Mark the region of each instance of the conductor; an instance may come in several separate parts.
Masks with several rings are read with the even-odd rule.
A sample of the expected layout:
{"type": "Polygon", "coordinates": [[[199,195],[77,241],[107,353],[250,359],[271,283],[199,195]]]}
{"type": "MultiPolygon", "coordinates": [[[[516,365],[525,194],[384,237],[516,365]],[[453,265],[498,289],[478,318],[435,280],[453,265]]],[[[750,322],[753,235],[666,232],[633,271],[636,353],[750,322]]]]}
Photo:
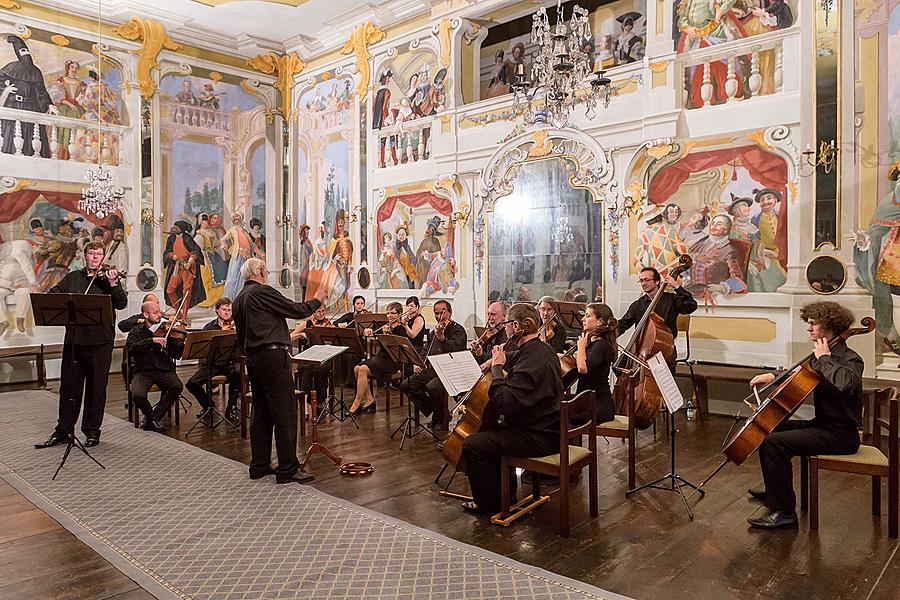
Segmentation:
{"type": "Polygon", "coordinates": [[[275,473],[277,484],[307,483],[315,479],[312,475],[301,470],[297,454],[297,430],[298,406],[294,396],[290,357],[290,333],[285,318],[303,319],[311,315],[321,304],[327,290],[320,287],[315,299],[305,303],[291,302],[267,283],[268,273],[265,262],[258,258],[249,258],[240,269],[245,284],[233,302],[233,314],[238,346],[246,356],[248,373],[253,393],[253,407],[250,426],[251,458],[249,477],[254,480],[275,473]],[[271,452],[273,431],[278,461],[277,469],[271,467],[271,452]]]}

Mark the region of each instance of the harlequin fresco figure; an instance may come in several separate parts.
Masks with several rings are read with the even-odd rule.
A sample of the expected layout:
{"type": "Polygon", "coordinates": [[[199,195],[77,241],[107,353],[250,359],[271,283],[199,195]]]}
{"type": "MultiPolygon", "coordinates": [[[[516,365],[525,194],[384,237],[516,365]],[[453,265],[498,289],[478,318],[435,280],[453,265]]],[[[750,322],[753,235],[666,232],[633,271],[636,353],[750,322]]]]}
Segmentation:
{"type": "Polygon", "coordinates": [[[83,117],[87,121],[96,121],[98,117],[98,109],[101,122],[119,124],[120,120],[116,95],[106,82],[100,80],[97,72],[91,68],[88,72],[88,78],[80,102],[85,111],[83,117]]]}
{"type": "Polygon", "coordinates": [[[163,262],[166,269],[165,280],[165,298],[169,306],[176,307],[181,306],[181,310],[177,317],[186,322],[188,310],[204,301],[206,297],[200,269],[204,262],[202,251],[191,235],[192,227],[187,221],[179,220],[173,224],[168,236],[163,256],[163,262]]]}
{"type": "MultiPolygon", "coordinates": [[[[42,70],[34,64],[32,55],[24,41],[19,36],[9,35],[6,40],[13,46],[16,59],[0,69],[0,106],[15,109],[41,113],[60,114],[54,104],[46,87],[42,70]]],[[[2,152],[12,154],[16,153],[15,142],[16,121],[2,120],[0,127],[3,141],[2,152]]],[[[35,124],[22,122],[20,132],[23,143],[22,153],[30,157],[35,153],[32,143],[35,124]]],[[[41,142],[40,157],[50,157],[50,149],[46,130],[44,126],[39,127],[39,138],[41,142]]]]}
{"type": "Polygon", "coordinates": [[[685,253],[689,250],[681,238],[680,233],[681,229],[680,220],[682,216],[682,210],[680,206],[670,202],[664,207],[662,212],[646,222],[647,226],[640,234],[633,261],[636,268],[647,267],[652,267],[662,272],[674,263],[680,255],[685,253]]]}

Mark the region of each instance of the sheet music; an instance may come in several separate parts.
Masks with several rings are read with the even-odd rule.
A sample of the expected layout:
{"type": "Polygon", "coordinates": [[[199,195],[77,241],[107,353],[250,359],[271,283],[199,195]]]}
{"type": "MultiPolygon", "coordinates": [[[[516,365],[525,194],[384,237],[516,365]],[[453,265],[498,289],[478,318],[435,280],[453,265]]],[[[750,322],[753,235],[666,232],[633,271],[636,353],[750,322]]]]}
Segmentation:
{"type": "Polygon", "coordinates": [[[342,353],[350,348],[346,346],[314,345],[300,353],[293,356],[294,359],[309,362],[321,364],[342,353]]]}
{"type": "Polygon", "coordinates": [[[433,355],[427,357],[448,394],[452,396],[468,392],[475,384],[481,375],[481,370],[470,350],[452,353],[433,355]]]}
{"type": "Polygon", "coordinates": [[[669,413],[674,413],[683,406],[684,402],[683,397],[667,364],[659,352],[648,360],[648,364],[651,372],[662,394],[669,413]]]}

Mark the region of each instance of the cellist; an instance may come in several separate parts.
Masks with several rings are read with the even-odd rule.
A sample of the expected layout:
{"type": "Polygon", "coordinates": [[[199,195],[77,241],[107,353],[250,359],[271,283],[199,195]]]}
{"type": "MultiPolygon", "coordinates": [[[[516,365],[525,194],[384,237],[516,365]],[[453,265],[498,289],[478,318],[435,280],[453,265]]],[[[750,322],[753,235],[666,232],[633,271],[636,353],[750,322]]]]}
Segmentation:
{"type": "MultiPolygon", "coordinates": [[[[492,380],[488,393],[495,412],[503,417],[504,427],[471,434],[463,440],[461,467],[469,478],[473,500],[462,505],[467,512],[486,514],[496,514],[501,508],[501,456],[531,457],[551,454],[559,449],[560,403],[563,393],[559,361],[555,351],[538,337],[539,313],[531,304],[517,303],[508,310],[505,332],[511,341],[516,340],[517,352],[508,354],[507,343],[493,348],[492,380]]],[[[510,480],[510,495],[515,497],[516,481],[513,476],[510,480]]]]}
{"type": "MultiPolygon", "coordinates": [[[[797,522],[791,457],[824,454],[854,454],[860,446],[858,429],[862,424],[862,378],[864,363],[861,357],[842,341],[830,347],[827,340],[847,330],[854,323],[854,316],[850,310],[835,302],[824,301],[808,304],[801,309],[800,318],[807,323],[807,331],[814,347],[809,366],[821,377],[813,392],[815,416],[812,420],[785,420],[765,437],[759,449],[759,457],[765,488],[748,490],[751,497],[764,501],[769,510],[765,515],[747,519],[752,528],[776,529],[794,526],[797,522]]],[[[749,383],[753,387],[771,383],[775,377],[771,372],[755,376],[749,383]]]]}
{"type": "MultiPolygon", "coordinates": [[[[677,337],[677,315],[686,315],[694,312],[698,309],[698,304],[692,295],[683,288],[681,278],[675,279],[668,275],[664,279],[673,292],[663,294],[655,308],[654,312],[662,318],[674,337],[677,337]]],[[[654,267],[644,267],[639,274],[639,283],[643,293],[638,299],[632,302],[625,314],[619,321],[619,335],[641,321],[642,317],[659,289],[662,279],[661,275],[654,267]]]]}

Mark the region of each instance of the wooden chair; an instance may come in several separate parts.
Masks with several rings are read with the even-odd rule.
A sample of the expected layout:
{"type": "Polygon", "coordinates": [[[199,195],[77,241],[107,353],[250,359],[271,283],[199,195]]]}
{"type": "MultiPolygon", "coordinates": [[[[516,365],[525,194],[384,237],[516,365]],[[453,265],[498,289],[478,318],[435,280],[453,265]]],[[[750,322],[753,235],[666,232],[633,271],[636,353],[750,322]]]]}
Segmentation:
{"type": "Polygon", "coordinates": [[[570,476],[577,474],[587,466],[589,473],[589,501],[591,518],[598,516],[598,493],[597,484],[596,437],[592,434],[596,427],[595,415],[596,405],[595,393],[592,389],[580,393],[571,400],[565,400],[560,403],[560,451],[556,454],[534,458],[503,457],[501,461],[501,512],[491,518],[492,523],[506,525],[549,500],[549,496],[540,496],[540,477],[532,477],[532,495],[511,508],[509,500],[510,484],[509,478],[511,469],[516,467],[533,472],[558,477],[560,482],[560,536],[569,536],[569,510],[570,476]],[[588,448],[569,444],[572,439],[579,439],[583,435],[588,435],[588,448]],[[581,417],[590,415],[588,422],[574,427],[571,422],[573,417],[581,417]]]}
{"type": "Polygon", "coordinates": [[[900,460],[898,453],[898,409],[897,392],[895,388],[891,387],[877,390],[871,393],[873,404],[873,437],[874,445],[861,445],[856,453],[851,455],[822,455],[809,457],[809,521],[811,530],[818,530],[818,484],[819,470],[828,470],[872,476],[872,514],[879,519],[881,515],[881,478],[886,477],[888,485],[888,534],[890,538],[898,538],[898,464],[900,460]],[[887,456],[884,452],[883,432],[887,431],[887,456]],[[887,417],[884,416],[883,409],[887,410],[887,417]]]}
{"type": "Polygon", "coordinates": [[[246,356],[241,352],[237,352],[238,367],[240,370],[240,392],[239,397],[240,409],[240,434],[242,439],[248,439],[248,425],[252,401],[252,394],[250,390],[249,379],[246,368],[246,356]]]}
{"type": "MultiPolygon", "coordinates": [[[[133,422],[135,428],[139,428],[142,415],[140,411],[134,404],[131,386],[132,366],[130,362],[130,357],[128,353],[127,348],[123,348],[124,363],[126,367],[126,373],[123,374],[123,378],[126,384],[128,415],[129,419],[133,422]]],[[[174,421],[177,429],[180,424],[181,396],[178,401],[169,408],[169,416],[171,419],[174,411],[174,421]]],[[[148,391],[148,395],[152,393],[160,392],[160,390],[154,383],[148,391]]]]}
{"type": "Polygon", "coordinates": [[[597,424],[594,431],[594,435],[598,437],[613,438],[621,439],[628,442],[628,489],[632,489],[636,487],[635,466],[635,457],[636,439],[635,430],[631,421],[627,415],[615,415],[613,420],[597,424]]]}

